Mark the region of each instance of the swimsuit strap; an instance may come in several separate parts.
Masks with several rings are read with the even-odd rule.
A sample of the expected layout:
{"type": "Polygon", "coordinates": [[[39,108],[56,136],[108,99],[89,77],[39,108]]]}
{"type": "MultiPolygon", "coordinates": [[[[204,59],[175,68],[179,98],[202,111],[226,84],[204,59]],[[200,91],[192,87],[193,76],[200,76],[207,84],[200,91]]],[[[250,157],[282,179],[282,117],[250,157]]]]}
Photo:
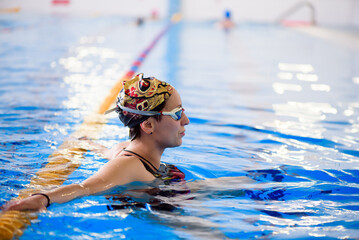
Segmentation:
{"type": "Polygon", "coordinates": [[[132,151],[125,149],[122,150],[133,154],[137,156],[141,162],[142,162],[146,169],[147,170],[156,177],[158,170],[153,164],[140,155],[132,151]],[[151,166],[153,167],[151,168],[149,167],[148,164],[151,166]],[[156,171],[152,170],[155,169],[156,171]]]}

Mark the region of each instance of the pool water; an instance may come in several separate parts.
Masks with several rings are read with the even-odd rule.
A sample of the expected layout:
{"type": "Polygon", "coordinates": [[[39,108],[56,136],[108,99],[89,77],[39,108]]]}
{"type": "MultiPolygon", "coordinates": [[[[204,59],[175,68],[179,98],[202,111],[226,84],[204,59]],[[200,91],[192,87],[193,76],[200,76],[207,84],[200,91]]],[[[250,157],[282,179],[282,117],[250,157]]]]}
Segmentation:
{"type": "MultiPolygon", "coordinates": [[[[108,211],[109,200],[102,195],[85,197],[63,204],[54,204],[25,230],[22,239],[244,239],[356,239],[359,235],[359,91],[359,50],[329,39],[315,37],[297,29],[273,25],[242,23],[229,32],[216,28],[213,23],[180,22],[164,35],[144,62],[139,71],[169,82],[180,92],[186,113],[190,120],[182,146],[166,150],[162,160],[175,165],[186,174],[189,185],[204,179],[200,189],[186,195],[165,199],[177,207],[174,211],[153,210],[150,206],[108,211]]],[[[1,145],[0,205],[16,197],[38,170],[46,165],[48,158],[81,124],[84,118],[96,110],[113,85],[129,68],[138,55],[166,25],[167,21],[149,22],[137,27],[131,19],[116,17],[74,17],[62,15],[39,16],[25,15],[0,15],[0,123],[1,145]]],[[[106,161],[92,152],[87,152],[81,162],[81,166],[69,176],[64,184],[78,183],[95,173],[106,161]]],[[[109,148],[118,141],[127,140],[127,130],[123,127],[113,114],[95,140],[109,148]]]]}

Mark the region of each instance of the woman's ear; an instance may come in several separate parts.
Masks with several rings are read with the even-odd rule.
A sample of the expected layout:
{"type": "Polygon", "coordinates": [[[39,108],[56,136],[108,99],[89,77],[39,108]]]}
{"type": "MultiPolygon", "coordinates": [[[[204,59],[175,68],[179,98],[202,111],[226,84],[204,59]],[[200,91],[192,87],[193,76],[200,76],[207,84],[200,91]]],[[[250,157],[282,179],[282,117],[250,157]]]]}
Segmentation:
{"type": "Polygon", "coordinates": [[[150,118],[146,120],[140,124],[141,129],[146,133],[148,134],[152,134],[154,129],[154,125],[152,121],[154,119],[150,118]]]}

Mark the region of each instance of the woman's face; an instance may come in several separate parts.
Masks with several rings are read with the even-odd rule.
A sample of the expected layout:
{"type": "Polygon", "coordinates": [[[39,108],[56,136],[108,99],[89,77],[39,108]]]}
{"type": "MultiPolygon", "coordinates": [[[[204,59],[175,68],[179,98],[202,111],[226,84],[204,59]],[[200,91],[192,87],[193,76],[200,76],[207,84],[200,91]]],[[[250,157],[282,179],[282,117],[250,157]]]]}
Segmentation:
{"type": "MultiPolygon", "coordinates": [[[[153,134],[153,136],[158,143],[164,148],[169,147],[174,147],[182,145],[182,138],[185,134],[185,125],[189,125],[189,119],[183,111],[182,116],[180,120],[174,120],[171,116],[163,115],[161,120],[155,123],[155,128],[153,134]]],[[[168,112],[174,109],[182,106],[182,102],[179,94],[175,89],[173,93],[167,101],[162,111],[164,112],[168,112]]]]}

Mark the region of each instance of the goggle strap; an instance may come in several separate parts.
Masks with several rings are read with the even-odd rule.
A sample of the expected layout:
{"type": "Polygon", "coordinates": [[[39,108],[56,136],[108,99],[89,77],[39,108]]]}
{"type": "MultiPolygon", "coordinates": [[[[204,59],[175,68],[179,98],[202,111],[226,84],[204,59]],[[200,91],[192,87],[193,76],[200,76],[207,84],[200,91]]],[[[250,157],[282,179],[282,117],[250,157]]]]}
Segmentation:
{"type": "Polygon", "coordinates": [[[105,115],[110,113],[116,110],[118,108],[116,107],[108,110],[104,113],[105,115]]]}
{"type": "Polygon", "coordinates": [[[122,110],[133,113],[146,116],[150,116],[159,115],[160,112],[154,111],[145,111],[137,110],[125,107],[121,105],[118,105],[122,110]]]}

